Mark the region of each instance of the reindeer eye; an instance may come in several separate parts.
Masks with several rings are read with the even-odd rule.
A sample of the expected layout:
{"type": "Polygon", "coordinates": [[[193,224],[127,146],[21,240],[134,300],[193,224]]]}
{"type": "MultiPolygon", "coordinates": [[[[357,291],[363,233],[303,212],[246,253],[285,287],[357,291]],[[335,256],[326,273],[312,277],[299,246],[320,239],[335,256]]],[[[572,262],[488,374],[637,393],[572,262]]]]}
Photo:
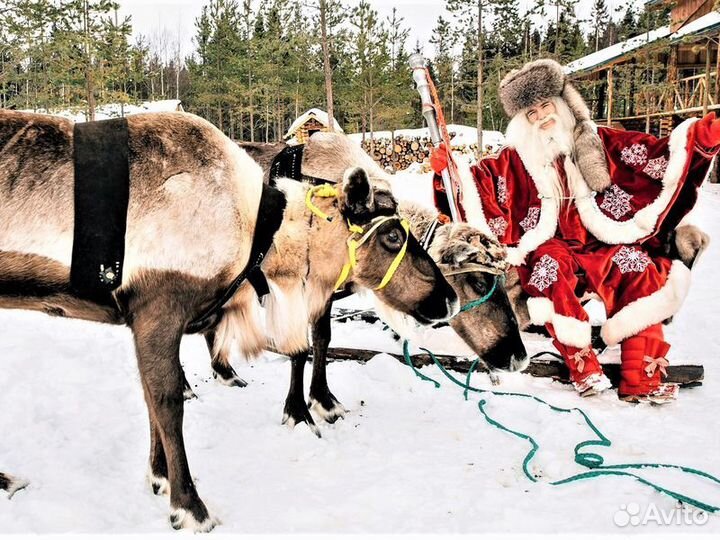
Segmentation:
{"type": "Polygon", "coordinates": [[[483,280],[478,278],[474,275],[470,274],[468,281],[469,284],[472,288],[475,293],[479,295],[485,295],[487,292],[487,288],[483,280]]]}
{"type": "Polygon", "coordinates": [[[394,228],[381,236],[383,245],[389,250],[393,252],[399,251],[402,246],[403,238],[398,229],[394,228]]]}

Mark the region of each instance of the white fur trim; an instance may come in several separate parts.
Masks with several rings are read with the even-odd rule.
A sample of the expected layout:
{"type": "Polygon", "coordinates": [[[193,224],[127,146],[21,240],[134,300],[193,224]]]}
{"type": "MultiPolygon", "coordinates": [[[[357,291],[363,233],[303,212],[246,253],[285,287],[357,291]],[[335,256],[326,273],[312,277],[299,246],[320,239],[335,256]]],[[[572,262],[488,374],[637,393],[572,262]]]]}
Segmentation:
{"type": "Polygon", "coordinates": [[[582,348],[590,346],[592,338],[592,331],[590,321],[584,321],[555,313],[552,319],[552,324],[556,334],[558,341],[566,345],[582,348]]]}
{"type": "MultiPolygon", "coordinates": [[[[541,202],[540,214],[537,226],[524,234],[515,249],[516,253],[512,255],[508,252],[507,260],[511,264],[517,266],[524,263],[525,257],[554,236],[557,226],[557,206],[555,200],[551,198],[543,198],[541,202]],[[511,257],[513,258],[515,262],[511,261],[511,257]]],[[[552,174],[556,174],[554,168],[552,174]]]]}
{"type": "Polygon", "coordinates": [[[556,313],[551,299],[543,298],[533,297],[528,299],[527,304],[529,314],[531,322],[536,325],[544,325],[548,323],[552,324],[558,341],[566,345],[579,348],[583,348],[591,344],[592,334],[590,322],[577,319],[572,317],[561,315],[556,313]]]}
{"type": "Polygon", "coordinates": [[[462,204],[468,224],[477,228],[492,239],[497,239],[495,235],[490,228],[485,217],[482,204],[474,177],[468,167],[461,166],[457,168],[460,179],[462,194],[462,204]]]}
{"type": "Polygon", "coordinates": [[[608,217],[601,211],[593,194],[585,181],[580,177],[576,167],[572,166],[566,167],[568,178],[572,178],[576,198],[575,203],[583,223],[592,234],[601,241],[608,244],[631,244],[653,233],[660,215],[666,209],[674,194],[692,150],[687,148],[688,135],[691,126],[698,119],[687,119],[672,132],[669,142],[670,155],[667,169],[662,179],[662,189],[655,201],[638,211],[632,218],[624,222],[618,222],[608,217]]]}
{"type": "Polygon", "coordinates": [[[605,322],[600,334],[609,346],[615,345],[627,338],[633,336],[652,325],[661,322],[677,313],[688,293],[691,274],[689,269],[680,261],[673,261],[666,283],[657,291],[647,296],[630,303],[605,322]]]}
{"type": "Polygon", "coordinates": [[[554,310],[553,304],[550,299],[542,297],[530,297],[527,301],[527,305],[530,321],[535,325],[543,325],[551,321],[554,310]]]}

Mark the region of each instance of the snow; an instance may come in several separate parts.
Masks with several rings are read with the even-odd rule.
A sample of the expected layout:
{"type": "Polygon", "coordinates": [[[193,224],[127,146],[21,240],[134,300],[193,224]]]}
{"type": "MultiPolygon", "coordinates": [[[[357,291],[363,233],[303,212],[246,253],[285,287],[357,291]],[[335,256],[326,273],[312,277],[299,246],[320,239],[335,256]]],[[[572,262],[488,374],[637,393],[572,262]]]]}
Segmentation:
{"type": "MultiPolygon", "coordinates": [[[[329,126],[329,116],[327,112],[317,108],[312,108],[301,115],[293,122],[284,137],[286,138],[290,137],[305,123],[312,118],[314,118],[324,126],[329,126]]],[[[334,126],[337,131],[344,132],[336,119],[334,119],[334,126]]]]}
{"type": "MultiPolygon", "coordinates": [[[[456,133],[451,139],[451,146],[472,145],[477,143],[477,128],[458,124],[450,124],[446,126],[449,134],[456,133]]],[[[398,136],[410,139],[413,138],[430,138],[428,127],[408,129],[401,129],[393,131],[374,131],[372,136],[376,139],[391,139],[398,136]]],[[[483,130],[483,146],[490,145],[493,151],[497,151],[504,143],[505,139],[503,134],[499,131],[483,130]]],[[[363,133],[349,134],[350,138],[359,143],[363,140],[363,133]]],[[[370,138],[370,133],[365,133],[365,138],[370,138]]]]}
{"type": "MultiPolygon", "coordinates": [[[[531,469],[541,476],[536,484],[525,478],[520,467],[530,445],[488,425],[479,413],[476,396],[465,402],[461,390],[445,382],[439,390],[417,378],[408,367],[381,353],[367,363],[337,362],[328,365],[329,386],[350,412],[334,425],[321,424],[322,439],[316,438],[304,424],[291,430],[280,424],[290,369],[287,359],[269,353],[257,361],[232,360],[239,375],[251,383],[245,388],[227,388],[212,379],[208,355],[201,337],[185,337],[180,358],[198,399],[185,405],[185,439],[191,470],[205,503],[222,521],[219,533],[516,533],[720,532],[720,518],[712,515],[706,525],[617,527],[612,520],[623,504],[654,505],[668,513],[675,502],[634,480],[618,477],[591,479],[559,487],[546,483],[583,470],[573,462],[573,445],[592,436],[578,415],[557,413],[531,400],[508,397],[486,397],[488,410],[499,422],[532,435],[541,446],[531,469]]],[[[154,496],[144,482],[149,444],[148,422],[129,329],[18,311],[0,311],[0,327],[4,329],[0,350],[0,435],[0,470],[26,478],[32,483],[9,500],[0,495],[0,531],[4,533],[170,533],[168,499],[154,496]]],[[[681,391],[679,402],[661,407],[621,403],[612,392],[586,399],[578,397],[570,386],[517,373],[501,375],[499,390],[532,393],[559,407],[582,407],[614,445],[600,451],[607,463],[658,462],[681,464],[720,474],[720,373],[716,366],[720,337],[717,332],[720,295],[712,270],[720,265],[720,247],[715,242],[698,262],[689,298],[668,331],[671,363],[696,360],[707,367],[704,386],[681,391]]],[[[352,346],[398,352],[401,346],[382,326],[353,321],[333,324],[333,346],[352,346]]],[[[690,476],[665,470],[640,473],[668,487],[716,505],[720,504],[720,488],[690,476]]],[[[704,188],[696,219],[711,236],[720,233],[720,187],[710,184],[704,188]]],[[[400,173],[393,179],[398,196],[430,202],[430,175],[400,173]]],[[[428,333],[426,343],[439,353],[464,353],[450,330],[446,329],[428,333]]],[[[529,353],[551,348],[547,339],[526,335],[529,353]]],[[[338,305],[359,309],[370,305],[369,297],[350,297],[338,305]]],[[[474,385],[491,388],[487,375],[475,375],[474,385]]],[[[429,366],[423,373],[444,382],[439,370],[429,366]]],[[[609,351],[607,361],[617,361],[617,349],[609,351]]]]}
{"type": "MultiPolygon", "coordinates": [[[[100,120],[151,112],[167,112],[182,111],[181,100],[172,99],[174,100],[163,100],[144,102],[140,105],[115,103],[98,106],[95,111],[95,119],[100,120]]],[[[26,110],[26,112],[33,112],[50,114],[67,118],[77,122],[86,122],[86,117],[85,110],[81,108],[54,111],[40,110],[26,110]]]]}
{"type": "Polygon", "coordinates": [[[650,43],[666,38],[672,41],[676,41],[688,36],[703,32],[708,32],[720,24],[720,13],[713,11],[683,26],[677,32],[672,32],[669,26],[665,26],[652,31],[641,34],[623,42],[618,43],[585,56],[570,63],[565,68],[565,74],[571,74],[592,69],[626,54],[631,51],[641,48],[650,43]]]}

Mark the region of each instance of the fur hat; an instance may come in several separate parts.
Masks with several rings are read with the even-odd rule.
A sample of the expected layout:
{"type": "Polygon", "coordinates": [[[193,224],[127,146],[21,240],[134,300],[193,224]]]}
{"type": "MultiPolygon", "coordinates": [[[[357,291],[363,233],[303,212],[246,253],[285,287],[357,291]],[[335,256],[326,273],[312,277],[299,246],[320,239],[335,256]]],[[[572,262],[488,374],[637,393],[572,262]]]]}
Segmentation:
{"type": "Polygon", "coordinates": [[[576,119],[574,134],[575,150],[575,160],[582,175],[592,190],[602,193],[611,183],[603,145],[593,126],[588,108],[578,91],[567,81],[561,65],[552,59],[540,59],[526,64],[523,68],[513,70],[504,77],[499,86],[499,96],[507,115],[511,118],[542,100],[560,96],[567,104],[576,119]]]}

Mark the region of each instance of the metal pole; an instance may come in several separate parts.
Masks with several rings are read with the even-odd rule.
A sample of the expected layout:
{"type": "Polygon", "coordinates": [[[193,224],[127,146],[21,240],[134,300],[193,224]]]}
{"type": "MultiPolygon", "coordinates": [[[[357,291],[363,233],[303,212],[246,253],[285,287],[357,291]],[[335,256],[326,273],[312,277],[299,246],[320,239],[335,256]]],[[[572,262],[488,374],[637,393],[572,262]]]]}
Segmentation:
{"type": "MultiPolygon", "coordinates": [[[[417,53],[410,56],[408,61],[410,66],[413,70],[413,77],[420,95],[422,104],[422,114],[426,121],[430,134],[431,139],[436,149],[442,141],[442,137],[438,126],[429,85],[425,72],[426,62],[425,58],[421,54],[417,53]]],[[[455,194],[450,174],[447,168],[441,172],[442,179],[449,205],[452,220],[455,222],[461,222],[455,199],[455,194]]],[[[450,141],[445,141],[448,146],[450,141]]]]}

